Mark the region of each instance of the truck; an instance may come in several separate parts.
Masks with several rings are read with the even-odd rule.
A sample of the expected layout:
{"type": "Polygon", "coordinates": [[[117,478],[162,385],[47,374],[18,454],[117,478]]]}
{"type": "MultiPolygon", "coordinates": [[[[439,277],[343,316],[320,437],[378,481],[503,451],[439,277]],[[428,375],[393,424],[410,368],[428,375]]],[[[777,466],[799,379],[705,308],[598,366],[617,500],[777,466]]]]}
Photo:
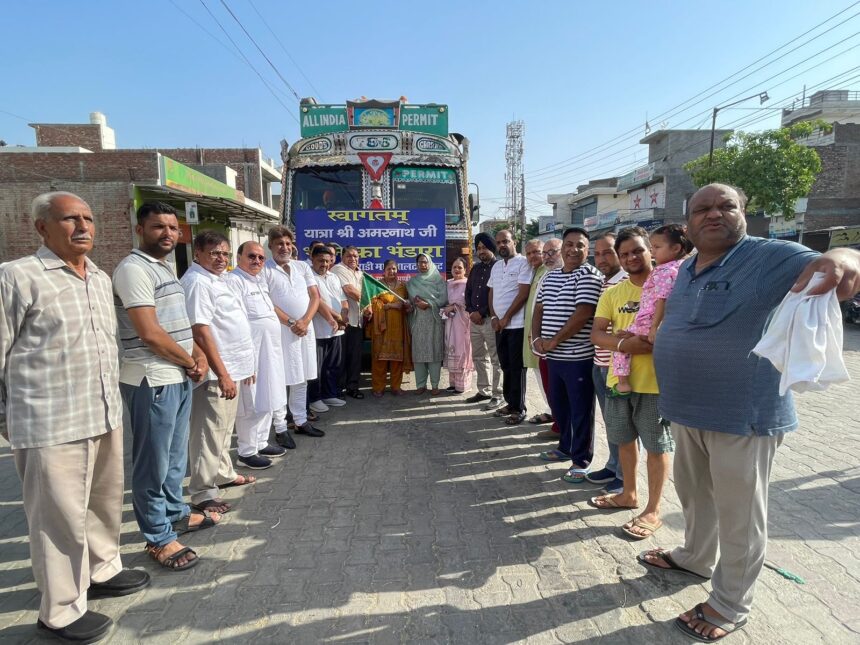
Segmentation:
{"type": "Polygon", "coordinates": [[[336,105],[319,103],[312,97],[300,100],[301,138],[290,146],[286,141],[281,141],[282,173],[281,216],[285,226],[295,228],[295,214],[299,211],[317,211],[322,222],[328,211],[444,209],[446,270],[458,256],[471,257],[471,230],[478,217],[479,204],[476,195],[469,194],[467,166],[470,141],[461,134],[449,132],[447,104],[410,104],[404,96],[394,101],[362,98],[336,105]]]}

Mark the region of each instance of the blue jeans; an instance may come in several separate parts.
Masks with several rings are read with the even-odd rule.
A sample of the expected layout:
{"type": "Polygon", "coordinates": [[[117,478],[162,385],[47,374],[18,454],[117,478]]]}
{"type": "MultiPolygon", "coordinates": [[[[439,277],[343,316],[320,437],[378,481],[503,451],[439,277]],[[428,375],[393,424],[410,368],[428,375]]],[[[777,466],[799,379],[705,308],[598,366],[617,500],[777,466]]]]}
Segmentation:
{"type": "Polygon", "coordinates": [[[594,387],[591,373],[593,364],[591,359],[572,361],[555,360],[550,358],[547,362],[549,373],[549,399],[552,412],[561,433],[559,441],[558,450],[569,456],[575,467],[585,468],[590,465],[593,455],[593,442],[594,428],[593,421],[594,387]]]}
{"type": "MultiPolygon", "coordinates": [[[[595,392],[600,409],[602,414],[605,408],[606,392],[606,381],[608,373],[608,367],[594,365],[592,373],[594,384],[595,392]]],[[[618,445],[610,442],[608,442],[609,457],[604,467],[616,474],[616,478],[623,480],[621,465],[618,454],[618,445]]]]}
{"type": "Polygon", "coordinates": [[[121,393],[130,416],[133,439],[132,448],[132,499],[136,519],[147,544],[162,546],[175,540],[177,536],[171,524],[187,516],[191,510],[182,497],[182,482],[186,474],[192,387],[190,382],[153,387],[144,379],[139,386],[120,384],[121,393]]]}

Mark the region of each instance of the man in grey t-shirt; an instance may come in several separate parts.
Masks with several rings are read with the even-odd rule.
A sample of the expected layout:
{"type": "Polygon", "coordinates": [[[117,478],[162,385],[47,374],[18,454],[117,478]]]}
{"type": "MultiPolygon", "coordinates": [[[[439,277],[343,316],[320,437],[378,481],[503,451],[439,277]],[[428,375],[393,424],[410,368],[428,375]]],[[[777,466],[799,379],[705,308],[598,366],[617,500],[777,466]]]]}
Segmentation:
{"type": "Polygon", "coordinates": [[[172,252],[178,240],[179,229],[175,210],[166,203],[146,202],[138,209],[136,230],[141,246],[121,261],[114,272],[113,284],[122,351],[120,377],[120,390],[129,413],[132,436],[132,498],[135,515],[151,556],[163,566],[173,569],[189,568],[198,562],[194,552],[177,541],[177,531],[212,527],[221,517],[216,513],[190,513],[190,507],[182,500],[182,483],[186,469],[192,389],[191,380],[199,381],[208,370],[206,358],[193,342],[191,327],[186,309],[184,291],[166,257],[172,252]]]}

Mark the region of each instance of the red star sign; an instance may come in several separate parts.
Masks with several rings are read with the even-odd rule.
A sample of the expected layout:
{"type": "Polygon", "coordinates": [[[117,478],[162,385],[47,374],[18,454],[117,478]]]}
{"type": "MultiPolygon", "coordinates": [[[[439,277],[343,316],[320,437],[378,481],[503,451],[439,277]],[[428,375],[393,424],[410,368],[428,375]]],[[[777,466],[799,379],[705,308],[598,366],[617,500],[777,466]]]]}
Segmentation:
{"type": "Polygon", "coordinates": [[[633,200],[634,207],[635,209],[639,209],[640,208],[641,198],[640,196],[636,196],[633,200]]]}
{"type": "Polygon", "coordinates": [[[658,194],[656,191],[650,194],[650,205],[652,206],[656,206],[657,204],[658,194]]]}

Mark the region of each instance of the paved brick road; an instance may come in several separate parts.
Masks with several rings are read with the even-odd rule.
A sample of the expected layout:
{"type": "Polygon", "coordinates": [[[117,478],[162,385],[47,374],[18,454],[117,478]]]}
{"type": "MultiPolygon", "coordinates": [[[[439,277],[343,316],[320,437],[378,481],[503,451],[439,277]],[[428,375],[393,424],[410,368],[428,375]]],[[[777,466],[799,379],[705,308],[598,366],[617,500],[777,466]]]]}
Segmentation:
{"type": "MultiPolygon", "coordinates": [[[[648,572],[635,563],[634,554],[651,545],[673,546],[682,538],[682,515],[671,484],[666,496],[665,525],[653,540],[635,544],[622,537],[617,528],[629,513],[602,513],[585,505],[595,487],[569,485],[559,479],[563,468],[538,462],[535,454],[549,445],[531,440],[532,426],[507,429],[456,397],[385,397],[382,402],[369,398],[324,416],[328,436],[322,440],[299,437],[299,448],[263,474],[256,486],[229,492],[237,507],[220,527],[187,537],[204,561],[186,574],[155,570],[145,558],[129,504],[124,507],[123,548],[127,565],[148,568],[154,575],[153,587],[136,596],[92,603],[118,620],[107,642],[200,643],[206,642],[339,643],[573,643],[685,642],[669,623],[676,614],[704,598],[706,586],[648,572]]],[[[760,579],[750,625],[729,643],[860,643],[860,396],[860,327],[846,331],[846,358],[855,381],[822,393],[798,396],[803,430],[790,435],[777,457],[771,491],[769,559],[807,579],[802,587],[766,570],[760,579]]],[[[0,638],[4,643],[41,642],[34,631],[38,598],[30,571],[20,491],[8,447],[0,448],[0,638]]],[[[605,443],[599,430],[598,460],[605,455],[605,443]]]]}

